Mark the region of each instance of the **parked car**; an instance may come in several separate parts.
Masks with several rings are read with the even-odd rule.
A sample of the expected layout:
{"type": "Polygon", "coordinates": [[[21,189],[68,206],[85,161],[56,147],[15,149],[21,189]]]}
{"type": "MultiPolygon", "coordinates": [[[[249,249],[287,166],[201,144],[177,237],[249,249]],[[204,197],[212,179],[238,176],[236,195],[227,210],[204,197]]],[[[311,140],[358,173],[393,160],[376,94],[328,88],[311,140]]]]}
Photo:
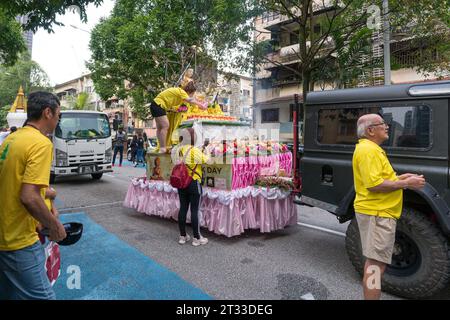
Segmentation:
{"type": "Polygon", "coordinates": [[[368,113],[379,113],[389,126],[389,139],[382,145],[397,174],[412,172],[425,175],[426,185],[422,190],[404,190],[403,195],[403,213],[397,224],[395,246],[392,262],[386,269],[383,280],[385,290],[407,298],[421,298],[431,296],[448,286],[450,279],[450,201],[449,174],[450,144],[449,140],[450,96],[450,81],[386,86],[316,92],[308,93],[305,118],[309,121],[304,133],[304,150],[301,160],[302,190],[301,200],[304,204],[322,208],[335,215],[341,224],[350,220],[346,235],[346,249],[350,260],[358,272],[362,275],[364,266],[360,237],[353,206],[355,196],[352,167],[352,156],[357,140],[356,129],[357,118],[368,113]]]}

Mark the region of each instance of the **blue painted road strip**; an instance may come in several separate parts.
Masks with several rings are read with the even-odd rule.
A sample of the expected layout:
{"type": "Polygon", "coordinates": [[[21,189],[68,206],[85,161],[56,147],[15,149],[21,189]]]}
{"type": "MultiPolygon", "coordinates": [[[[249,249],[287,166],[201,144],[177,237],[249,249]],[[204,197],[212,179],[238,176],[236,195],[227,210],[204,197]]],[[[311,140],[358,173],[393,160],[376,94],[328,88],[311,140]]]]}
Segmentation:
{"type": "Polygon", "coordinates": [[[171,271],[155,262],[137,250],[110,233],[83,213],[60,214],[61,222],[80,222],[84,226],[82,238],[75,244],[71,246],[60,246],[62,263],[61,268],[61,274],[54,287],[58,300],[115,300],[119,299],[130,300],[211,300],[211,297],[198,288],[187,282],[171,271]],[[80,289],[72,288],[77,286],[77,270],[78,266],[80,271],[80,289]]]}

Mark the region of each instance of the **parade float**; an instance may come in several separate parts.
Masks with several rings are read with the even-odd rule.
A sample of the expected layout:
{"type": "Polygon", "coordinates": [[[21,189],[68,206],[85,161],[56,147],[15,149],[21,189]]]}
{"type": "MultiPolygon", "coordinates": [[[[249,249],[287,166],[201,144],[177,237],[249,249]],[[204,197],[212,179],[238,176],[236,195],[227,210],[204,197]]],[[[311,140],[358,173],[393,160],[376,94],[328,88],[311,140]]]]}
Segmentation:
{"type": "MultiPolygon", "coordinates": [[[[246,122],[240,121],[234,117],[224,115],[219,105],[213,102],[206,110],[199,110],[196,106],[182,105],[168,114],[170,123],[174,126],[170,133],[170,142],[176,146],[180,130],[191,126],[196,133],[197,139],[196,147],[202,148],[206,140],[208,145],[202,149],[210,158],[210,164],[203,164],[203,192],[200,210],[200,224],[211,232],[229,237],[240,235],[249,229],[256,229],[266,233],[281,229],[298,221],[292,192],[292,155],[285,145],[261,136],[246,122]]],[[[178,192],[169,183],[170,174],[174,165],[171,154],[146,153],[147,176],[133,179],[130,185],[123,205],[142,213],[177,220],[179,205],[178,192]]]]}

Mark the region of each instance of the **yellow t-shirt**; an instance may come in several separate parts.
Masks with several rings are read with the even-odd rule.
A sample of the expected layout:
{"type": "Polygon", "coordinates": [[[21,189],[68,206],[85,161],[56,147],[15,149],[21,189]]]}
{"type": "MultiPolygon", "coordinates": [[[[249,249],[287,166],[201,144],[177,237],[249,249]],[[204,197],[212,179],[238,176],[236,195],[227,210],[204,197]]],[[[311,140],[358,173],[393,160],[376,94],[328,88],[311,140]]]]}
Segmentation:
{"type": "Polygon", "coordinates": [[[20,191],[23,183],[38,185],[42,186],[41,191],[41,195],[44,200],[45,196],[45,187],[48,187],[52,157],[52,142],[37,130],[31,127],[25,127],[19,129],[14,133],[8,136],[0,147],[0,250],[7,251],[18,250],[30,246],[39,240],[36,231],[37,221],[31,216],[22,204],[20,200],[20,191]]]}
{"type": "Polygon", "coordinates": [[[175,88],[170,88],[165,90],[158,94],[156,98],[154,100],[156,104],[157,104],[167,111],[172,109],[182,104],[183,100],[188,99],[189,95],[182,89],[173,87],[175,88]]]}
{"type": "MultiPolygon", "coordinates": [[[[200,149],[196,147],[192,147],[189,153],[186,157],[186,161],[185,163],[188,168],[189,174],[193,179],[201,182],[202,176],[202,164],[205,164],[208,160],[208,156],[205,155],[200,149]]],[[[183,159],[185,155],[191,147],[190,145],[185,145],[180,147],[180,149],[183,159]]]]}
{"type": "Polygon", "coordinates": [[[383,149],[375,143],[366,139],[360,139],[354,151],[352,164],[353,168],[354,182],[356,195],[354,203],[355,212],[369,215],[399,219],[402,211],[403,193],[401,189],[389,193],[373,192],[367,190],[384,182],[384,180],[397,181],[398,179],[383,149]]]}

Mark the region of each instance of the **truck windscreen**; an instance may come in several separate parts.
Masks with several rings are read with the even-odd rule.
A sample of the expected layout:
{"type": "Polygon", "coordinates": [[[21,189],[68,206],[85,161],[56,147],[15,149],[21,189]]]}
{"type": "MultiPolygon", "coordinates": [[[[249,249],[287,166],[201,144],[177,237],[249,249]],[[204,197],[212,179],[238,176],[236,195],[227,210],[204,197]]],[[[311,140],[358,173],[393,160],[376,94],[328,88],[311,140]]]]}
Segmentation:
{"type": "Polygon", "coordinates": [[[91,139],[106,138],[111,135],[109,123],[107,116],[103,114],[74,113],[73,113],[63,113],[55,131],[55,136],[64,139],[91,139]]]}

